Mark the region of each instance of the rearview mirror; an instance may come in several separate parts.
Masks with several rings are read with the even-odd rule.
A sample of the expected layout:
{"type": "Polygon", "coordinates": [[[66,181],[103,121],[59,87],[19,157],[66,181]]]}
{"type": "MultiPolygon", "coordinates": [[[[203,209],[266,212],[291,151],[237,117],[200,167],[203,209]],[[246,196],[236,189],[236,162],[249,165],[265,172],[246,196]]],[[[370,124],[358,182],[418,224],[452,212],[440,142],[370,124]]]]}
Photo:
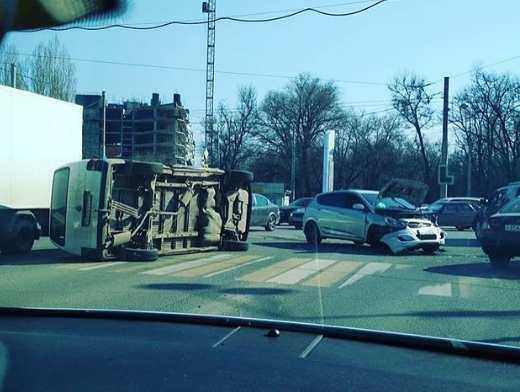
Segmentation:
{"type": "Polygon", "coordinates": [[[353,209],[356,210],[363,211],[365,210],[365,206],[364,205],[360,203],[357,203],[353,205],[353,209]]]}

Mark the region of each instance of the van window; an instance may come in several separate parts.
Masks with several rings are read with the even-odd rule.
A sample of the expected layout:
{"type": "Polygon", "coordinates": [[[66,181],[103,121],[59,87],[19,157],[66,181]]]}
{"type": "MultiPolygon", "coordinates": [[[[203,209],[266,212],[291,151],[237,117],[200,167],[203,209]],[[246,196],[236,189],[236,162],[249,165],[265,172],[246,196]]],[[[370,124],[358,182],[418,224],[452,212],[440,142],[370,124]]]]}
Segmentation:
{"type": "Polygon", "coordinates": [[[50,238],[57,244],[61,246],[65,246],[65,235],[66,225],[67,207],[68,189],[70,169],[68,168],[64,168],[55,172],[53,179],[51,202],[50,225],[50,238]]]}

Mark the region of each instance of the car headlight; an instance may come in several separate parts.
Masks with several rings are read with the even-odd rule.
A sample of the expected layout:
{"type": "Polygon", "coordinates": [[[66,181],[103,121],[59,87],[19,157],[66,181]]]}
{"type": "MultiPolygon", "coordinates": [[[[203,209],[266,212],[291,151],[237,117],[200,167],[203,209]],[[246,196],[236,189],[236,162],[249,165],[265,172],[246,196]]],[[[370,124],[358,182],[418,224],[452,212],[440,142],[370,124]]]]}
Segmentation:
{"type": "Polygon", "coordinates": [[[404,222],[391,217],[385,217],[385,223],[393,228],[399,229],[403,229],[406,228],[406,223],[404,223],[404,222]]]}

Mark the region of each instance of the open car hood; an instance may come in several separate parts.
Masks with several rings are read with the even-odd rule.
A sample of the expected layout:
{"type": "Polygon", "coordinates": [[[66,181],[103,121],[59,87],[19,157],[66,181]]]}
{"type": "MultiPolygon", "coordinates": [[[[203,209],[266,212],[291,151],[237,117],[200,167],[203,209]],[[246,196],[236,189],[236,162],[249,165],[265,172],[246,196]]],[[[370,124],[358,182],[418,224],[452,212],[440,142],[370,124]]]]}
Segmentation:
{"type": "Polygon", "coordinates": [[[427,185],[422,182],[404,179],[392,179],[380,190],[379,195],[380,198],[393,197],[399,197],[417,206],[422,204],[429,189],[427,185]]]}

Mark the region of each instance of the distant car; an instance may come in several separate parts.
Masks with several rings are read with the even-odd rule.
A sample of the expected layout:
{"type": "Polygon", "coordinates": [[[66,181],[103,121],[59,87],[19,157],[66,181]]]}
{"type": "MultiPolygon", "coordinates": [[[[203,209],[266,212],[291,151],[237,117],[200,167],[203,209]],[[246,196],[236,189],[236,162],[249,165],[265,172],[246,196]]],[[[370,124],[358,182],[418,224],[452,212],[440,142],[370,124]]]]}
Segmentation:
{"type": "Polygon", "coordinates": [[[260,194],[253,193],[252,201],[251,226],[260,226],[264,227],[267,231],[271,231],[275,230],[276,226],[279,222],[280,215],[279,208],[276,204],[272,203],[268,198],[260,194]]]}
{"type": "Polygon", "coordinates": [[[299,208],[292,212],[289,217],[289,225],[290,225],[294,226],[297,230],[301,230],[303,226],[303,219],[305,212],[306,208],[299,208]]]}
{"type": "Polygon", "coordinates": [[[414,186],[415,182],[407,181],[396,183],[390,183],[379,192],[366,190],[352,190],[329,192],[318,195],[309,205],[305,212],[303,226],[307,242],[317,245],[325,238],[333,238],[350,240],[357,244],[367,243],[374,246],[385,244],[394,254],[407,250],[421,249],[426,253],[434,253],[445,241],[445,234],[436,224],[425,218],[421,210],[403,198],[398,195],[408,196],[421,193],[423,198],[425,194],[414,186]]]}
{"type": "Polygon", "coordinates": [[[476,217],[481,207],[476,202],[468,201],[453,201],[439,201],[432,204],[427,209],[423,210],[426,214],[431,216],[439,226],[454,226],[460,231],[471,228],[476,217]]]}
{"type": "Polygon", "coordinates": [[[294,200],[293,202],[286,206],[280,207],[280,223],[288,223],[292,224],[289,221],[291,213],[301,208],[306,208],[308,204],[312,201],[313,197],[305,197],[294,200]]]}
{"type": "Polygon", "coordinates": [[[432,203],[428,205],[424,205],[420,208],[427,210],[430,209],[434,209],[438,210],[442,206],[448,203],[466,202],[474,206],[478,209],[483,206],[483,199],[475,197],[447,197],[439,199],[432,203]]]}
{"type": "Polygon", "coordinates": [[[507,265],[512,257],[520,256],[520,198],[516,198],[504,206],[496,213],[489,217],[482,225],[479,238],[483,252],[487,254],[492,265],[500,267],[507,265]]]}
{"type": "Polygon", "coordinates": [[[489,218],[496,213],[504,206],[512,200],[520,196],[520,182],[512,182],[503,187],[497,189],[484,204],[484,206],[477,215],[472,225],[477,239],[480,238],[481,231],[484,224],[486,224],[489,218]]]}

